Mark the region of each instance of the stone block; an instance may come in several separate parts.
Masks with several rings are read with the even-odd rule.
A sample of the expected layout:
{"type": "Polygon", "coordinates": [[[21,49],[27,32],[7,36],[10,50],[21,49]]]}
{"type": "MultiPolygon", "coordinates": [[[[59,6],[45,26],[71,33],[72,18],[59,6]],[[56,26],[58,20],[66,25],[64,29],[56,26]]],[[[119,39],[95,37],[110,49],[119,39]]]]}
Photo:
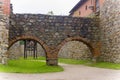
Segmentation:
{"type": "Polygon", "coordinates": [[[54,59],[50,58],[52,59],[47,59],[46,62],[47,65],[53,66],[57,66],[58,64],[58,59],[54,59]]]}

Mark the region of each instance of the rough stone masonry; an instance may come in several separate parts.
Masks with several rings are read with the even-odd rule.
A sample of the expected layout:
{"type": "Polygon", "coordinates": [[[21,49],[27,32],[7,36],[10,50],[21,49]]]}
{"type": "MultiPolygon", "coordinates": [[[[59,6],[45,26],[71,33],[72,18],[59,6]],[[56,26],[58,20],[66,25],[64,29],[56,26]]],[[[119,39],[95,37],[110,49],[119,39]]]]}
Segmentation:
{"type": "Polygon", "coordinates": [[[97,18],[81,18],[65,16],[55,16],[39,14],[11,14],[10,20],[9,33],[9,47],[10,47],[16,42],[20,40],[29,39],[34,40],[41,44],[41,45],[45,51],[46,52],[46,56],[48,64],[57,64],[58,53],[63,45],[68,42],[71,41],[80,41],[87,45],[90,49],[92,54],[90,55],[94,55],[95,53],[96,45],[92,44],[99,41],[98,33],[99,27],[98,27],[99,22],[97,18]]]}
{"type": "Polygon", "coordinates": [[[54,16],[38,14],[11,14],[10,18],[9,19],[3,12],[2,14],[2,9],[0,9],[0,52],[0,58],[2,63],[5,63],[7,55],[9,55],[5,52],[7,51],[7,46],[9,46],[8,49],[16,42],[20,40],[24,40],[29,39],[34,40],[41,44],[41,45],[45,51],[46,55],[46,60],[48,65],[57,65],[58,63],[58,53],[62,46],[66,43],[70,41],[80,41],[87,45],[92,53],[92,58],[98,58],[98,56],[103,61],[107,61],[111,62],[120,63],[120,45],[119,47],[120,41],[120,35],[119,31],[120,23],[120,2],[119,0],[113,1],[115,0],[106,0],[103,7],[101,8],[100,12],[100,19],[96,18],[78,18],[66,16],[54,16]],[[9,38],[8,36],[8,32],[9,30],[9,38]],[[8,42],[8,37],[9,39],[9,45],[8,42]],[[9,20],[10,19],[10,23],[8,22],[9,20]],[[9,25],[9,29],[8,30],[8,25],[9,25]]]}
{"type": "Polygon", "coordinates": [[[3,6],[4,4],[1,0],[0,3],[0,63],[6,64],[7,59],[7,55],[6,52],[7,54],[8,42],[8,32],[9,20],[9,16],[8,15],[4,13],[4,9],[3,6]]]}
{"type": "Polygon", "coordinates": [[[101,50],[101,54],[100,59],[103,61],[113,62],[116,63],[120,63],[120,0],[105,0],[105,3],[100,12],[101,13],[100,16],[100,24],[101,40],[102,46],[101,50]]]}

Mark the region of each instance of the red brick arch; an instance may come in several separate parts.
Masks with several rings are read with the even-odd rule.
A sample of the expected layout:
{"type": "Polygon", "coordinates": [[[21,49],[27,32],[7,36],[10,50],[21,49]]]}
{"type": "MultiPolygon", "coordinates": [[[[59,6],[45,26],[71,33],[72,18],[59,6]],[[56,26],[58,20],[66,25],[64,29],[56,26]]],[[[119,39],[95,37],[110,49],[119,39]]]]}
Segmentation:
{"type": "Polygon", "coordinates": [[[93,46],[90,41],[90,40],[85,39],[87,38],[83,38],[78,36],[76,37],[71,37],[67,38],[62,42],[61,42],[57,48],[58,52],[59,52],[62,47],[63,45],[64,47],[64,44],[70,41],[78,41],[82,42],[87,45],[90,50],[93,56],[95,52],[93,51],[95,51],[93,46]]]}
{"type": "Polygon", "coordinates": [[[15,39],[9,40],[9,45],[8,49],[16,42],[20,40],[25,40],[29,39],[37,41],[42,47],[45,51],[45,52],[47,56],[47,51],[49,50],[48,46],[41,40],[36,37],[32,36],[16,36],[18,37],[13,38],[15,39]]]}

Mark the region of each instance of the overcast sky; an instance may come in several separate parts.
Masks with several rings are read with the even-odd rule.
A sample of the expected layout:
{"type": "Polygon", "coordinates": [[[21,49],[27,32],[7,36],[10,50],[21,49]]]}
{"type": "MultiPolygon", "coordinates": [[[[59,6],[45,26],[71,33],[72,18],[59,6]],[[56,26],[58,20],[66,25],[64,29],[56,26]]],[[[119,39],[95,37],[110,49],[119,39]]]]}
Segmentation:
{"type": "Polygon", "coordinates": [[[81,0],[11,0],[11,2],[13,5],[13,9],[14,13],[37,13],[46,14],[50,11],[54,11],[52,12],[56,15],[68,15],[70,10],[81,0]]]}

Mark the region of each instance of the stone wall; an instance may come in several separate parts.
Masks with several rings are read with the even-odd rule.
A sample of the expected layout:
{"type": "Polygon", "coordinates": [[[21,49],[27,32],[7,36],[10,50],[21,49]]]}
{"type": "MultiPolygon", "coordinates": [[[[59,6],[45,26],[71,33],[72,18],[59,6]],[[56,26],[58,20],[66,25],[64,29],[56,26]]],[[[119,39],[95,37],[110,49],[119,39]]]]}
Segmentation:
{"type": "Polygon", "coordinates": [[[8,40],[8,34],[9,20],[9,13],[5,12],[8,10],[9,7],[10,6],[5,3],[8,1],[9,4],[9,0],[7,0],[4,2],[4,0],[0,0],[0,63],[6,64],[7,56],[8,40]],[[6,8],[6,4],[7,6],[6,8]]]}
{"type": "MultiPolygon", "coordinates": [[[[76,17],[64,16],[55,16],[39,14],[13,14],[10,16],[10,20],[9,37],[10,35],[9,39],[10,47],[15,41],[20,40],[29,39],[34,40],[40,43],[43,48],[44,46],[44,49],[47,54],[47,61],[52,63],[54,60],[55,62],[57,61],[58,53],[60,49],[66,42],[73,41],[80,41],[84,43],[89,46],[92,52],[91,56],[92,55],[97,54],[98,50],[96,51],[92,49],[96,48],[96,44],[99,40],[99,28],[99,19],[97,18],[85,18],[81,17],[81,18],[76,17]],[[48,60],[49,59],[53,60],[52,61],[52,62],[48,60]]],[[[74,56],[76,56],[75,54],[74,56]]]]}
{"type": "MultiPolygon", "coordinates": [[[[101,54],[100,59],[104,61],[107,61],[116,63],[120,63],[120,1],[118,0],[105,0],[105,2],[100,12],[100,28],[99,25],[99,19],[97,18],[80,18],[65,16],[54,16],[38,14],[11,14],[10,19],[10,27],[9,24],[9,11],[5,13],[4,12],[5,9],[3,3],[5,2],[0,2],[0,63],[2,62],[4,65],[6,59],[8,44],[8,26],[9,28],[9,42],[13,40],[13,44],[16,41],[18,41],[14,39],[19,39],[20,41],[23,37],[25,39],[24,35],[25,36],[27,36],[27,39],[30,39],[32,35],[35,38],[32,38],[33,40],[36,39],[36,40],[39,39],[38,42],[42,44],[42,46],[44,46],[49,54],[47,57],[50,57],[46,60],[52,64],[57,64],[57,52],[60,50],[57,48],[61,48],[61,46],[57,46],[63,41],[64,45],[67,41],[74,40],[79,41],[78,38],[80,37],[81,41],[86,42],[87,46],[89,43],[92,47],[90,48],[93,48],[93,53],[98,55],[100,53],[99,50],[101,44],[101,54]],[[51,59],[51,60],[48,59],[52,58],[51,59]],[[21,38],[19,37],[22,36],[21,38]],[[75,36],[80,36],[78,37],[75,36]],[[76,39],[74,38],[75,37],[76,37],[76,39]],[[50,46],[48,47],[45,46],[50,46]]],[[[6,6],[8,8],[6,8],[8,11],[9,7],[6,6]]],[[[66,53],[66,51],[62,51],[65,53],[66,53]]],[[[6,4],[9,5],[9,3],[6,4]]],[[[73,45],[70,43],[69,43],[69,44],[73,45]]],[[[6,1],[7,2],[10,0],[6,1]]],[[[64,47],[61,49],[62,50],[64,47]]]]}
{"type": "Polygon", "coordinates": [[[21,46],[19,41],[17,42],[13,45],[10,47],[8,51],[9,55],[9,57],[8,55],[9,59],[17,59],[24,56],[22,55],[24,54],[23,51],[24,48],[22,44],[21,46]]]}
{"type": "Polygon", "coordinates": [[[8,26],[8,17],[6,15],[0,14],[0,64],[2,61],[3,65],[5,63],[4,60],[1,59],[4,59],[6,57],[8,56],[5,54],[7,52],[8,42],[8,28],[7,30],[8,26]]]}
{"type": "Polygon", "coordinates": [[[45,57],[45,51],[40,44],[37,44],[37,53],[38,57],[41,56],[45,57]]]}
{"type": "Polygon", "coordinates": [[[61,48],[61,51],[60,49],[59,53],[58,57],[62,58],[66,58],[79,59],[83,60],[90,59],[91,59],[92,55],[91,57],[92,52],[91,54],[89,47],[88,49],[87,45],[83,44],[82,42],[76,41],[71,41],[67,43],[61,48]]]}
{"type": "Polygon", "coordinates": [[[86,38],[90,40],[93,40],[95,36],[93,35],[95,34],[91,32],[95,32],[96,27],[98,27],[98,25],[96,23],[96,19],[88,18],[75,18],[67,16],[54,16],[38,14],[13,14],[12,16],[11,14],[11,18],[10,25],[11,25],[9,31],[10,29],[9,35],[10,35],[9,39],[11,40],[17,37],[17,36],[28,35],[26,36],[30,35],[34,36],[45,42],[48,46],[56,46],[60,43],[65,39],[69,37],[80,36],[86,38]]]}
{"type": "Polygon", "coordinates": [[[120,63],[120,0],[105,0],[105,2],[100,12],[101,14],[100,13],[100,18],[101,22],[100,22],[101,38],[102,46],[101,51],[101,55],[100,59],[104,61],[112,62],[116,63],[120,63]]]}

